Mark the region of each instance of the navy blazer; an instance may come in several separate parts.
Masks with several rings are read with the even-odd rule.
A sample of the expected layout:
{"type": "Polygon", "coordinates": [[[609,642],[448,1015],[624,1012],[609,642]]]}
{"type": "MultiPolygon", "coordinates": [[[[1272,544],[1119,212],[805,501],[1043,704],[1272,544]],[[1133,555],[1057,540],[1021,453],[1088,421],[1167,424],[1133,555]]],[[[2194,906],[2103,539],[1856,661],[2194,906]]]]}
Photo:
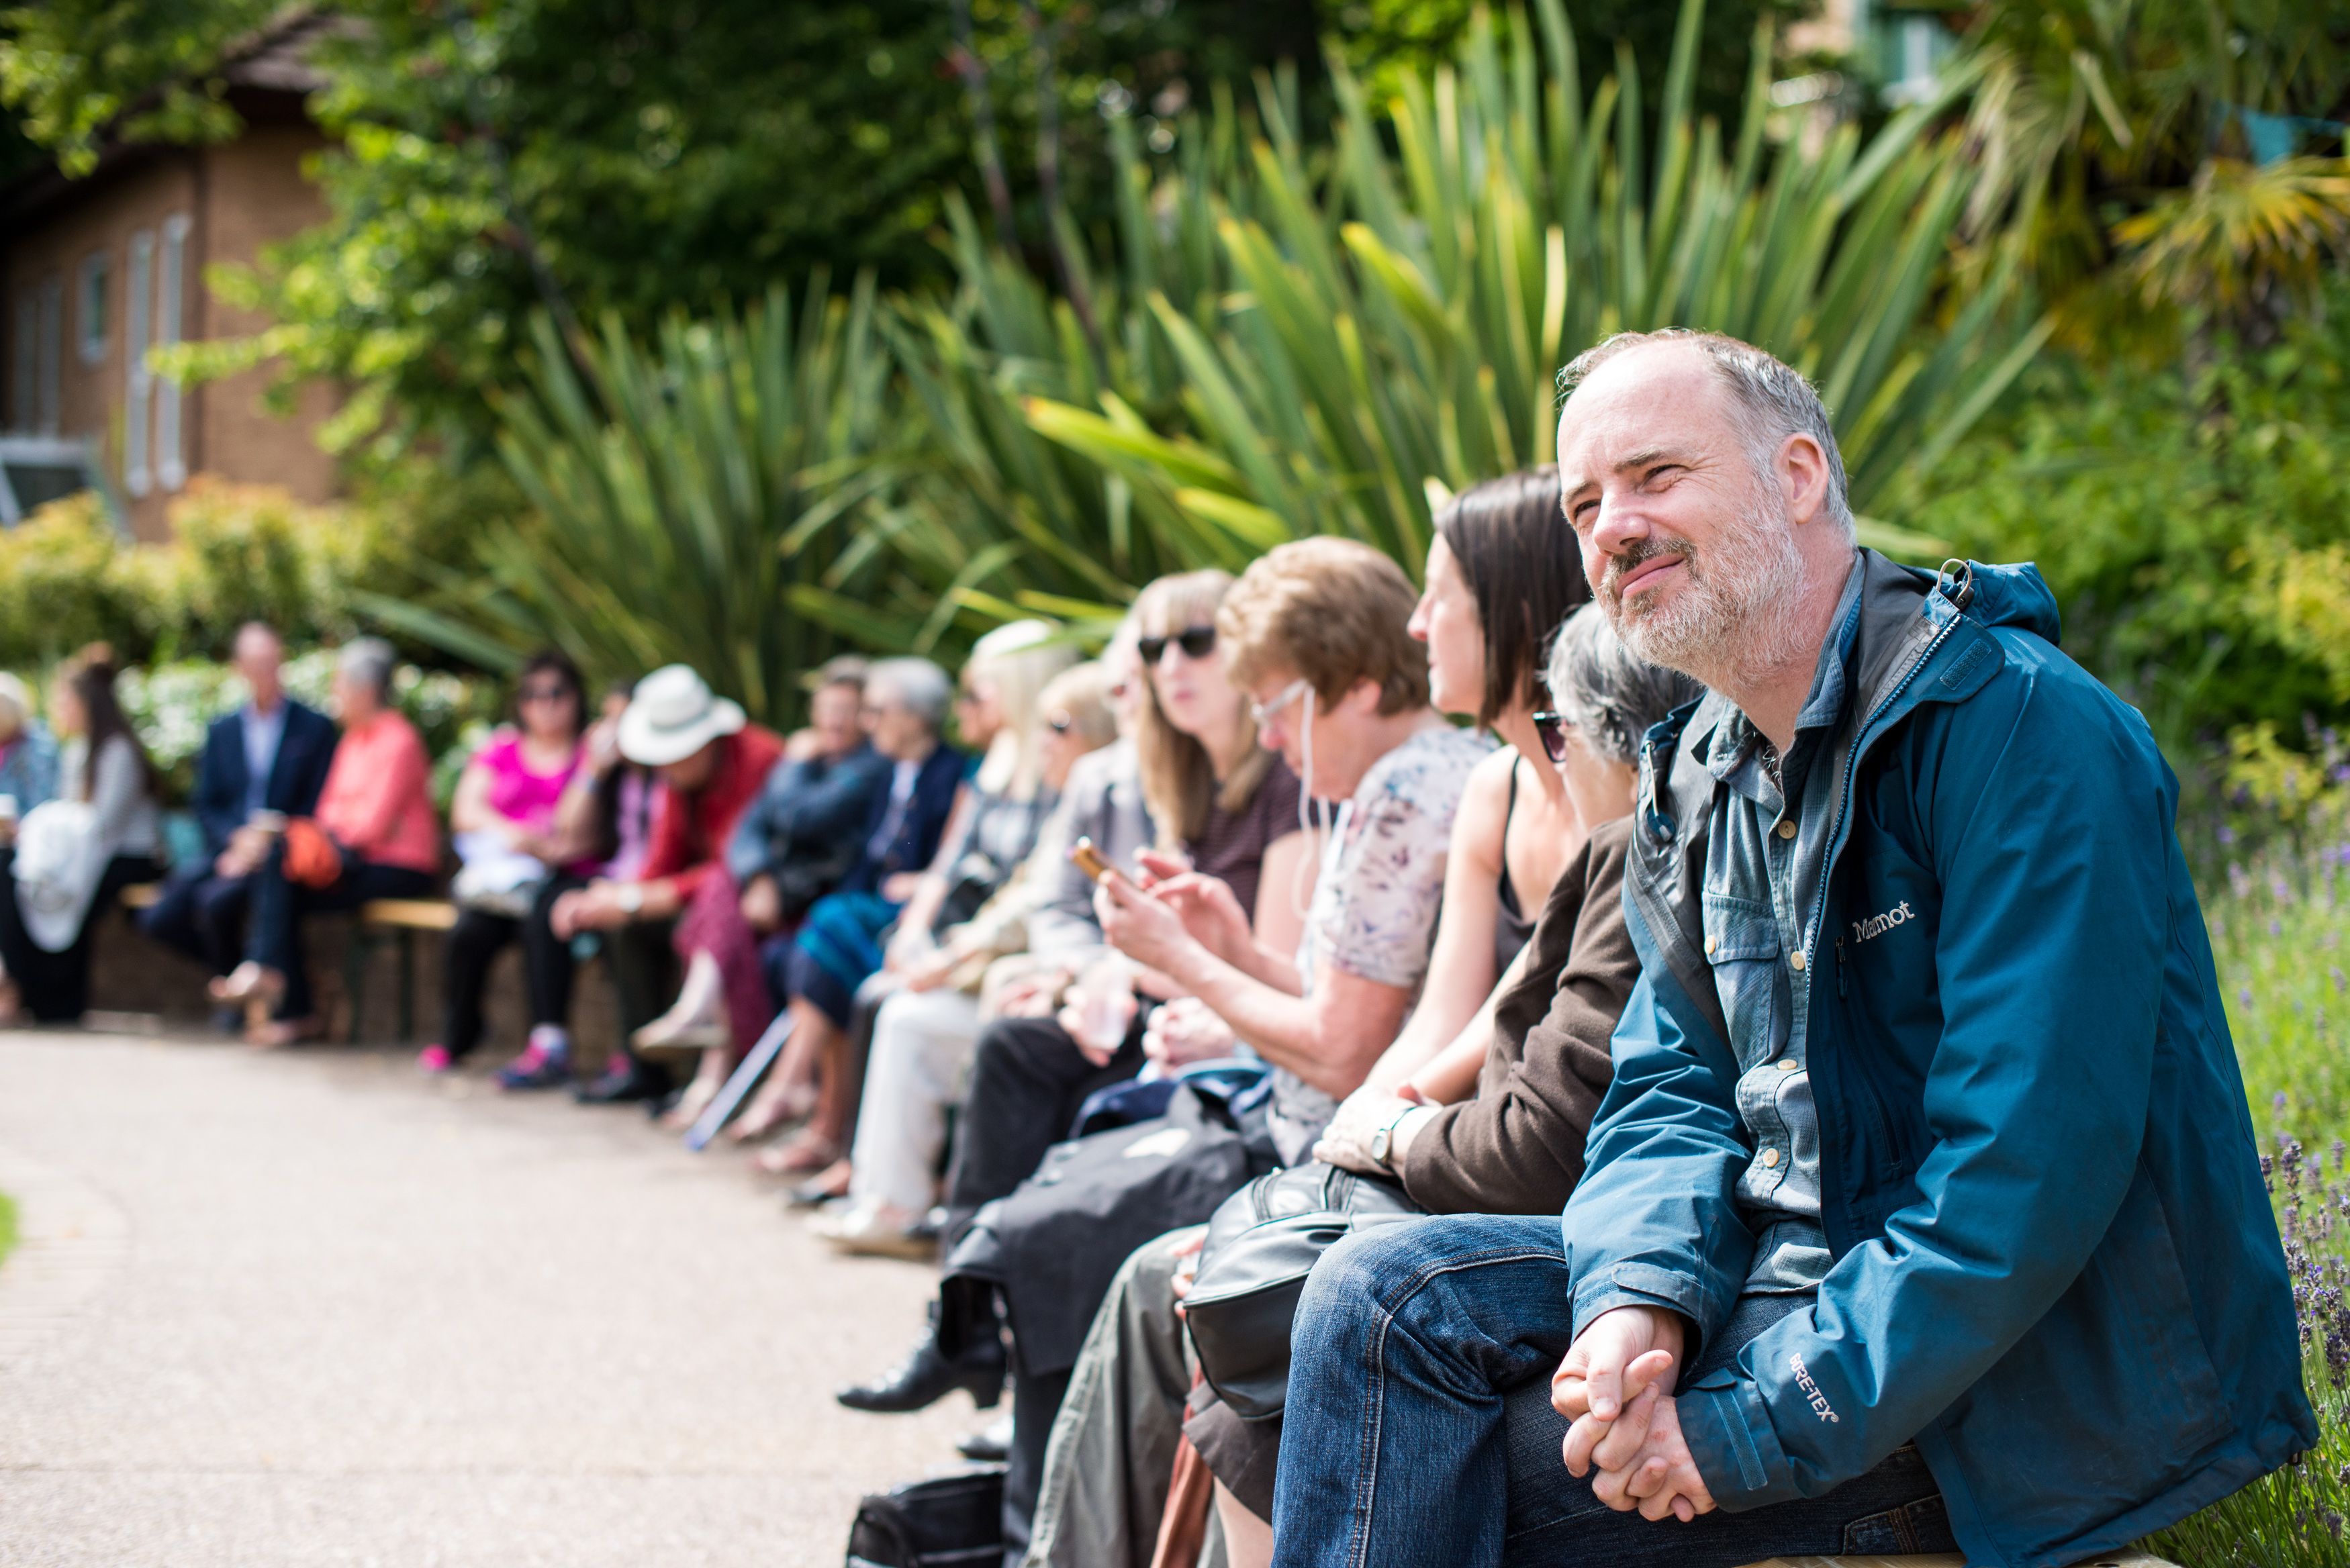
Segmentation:
{"type": "MultiPolygon", "coordinates": [[[[286,717],[265,794],[265,806],[295,816],[313,814],[338,741],[338,731],[328,717],[288,697],[284,699],[286,717]]],[[[245,824],[248,774],[240,710],[212,722],[202,752],[192,805],[213,856],[224,849],[234,831],[245,824]]]]}
{"type": "Polygon", "coordinates": [[[889,805],[891,768],[883,770],[859,842],[867,850],[842,885],[842,891],[878,892],[882,880],[899,871],[925,871],[935,856],[964,774],[966,756],[956,749],[941,742],[922,764],[899,832],[879,858],[869,853],[871,842],[886,823],[889,805]]]}

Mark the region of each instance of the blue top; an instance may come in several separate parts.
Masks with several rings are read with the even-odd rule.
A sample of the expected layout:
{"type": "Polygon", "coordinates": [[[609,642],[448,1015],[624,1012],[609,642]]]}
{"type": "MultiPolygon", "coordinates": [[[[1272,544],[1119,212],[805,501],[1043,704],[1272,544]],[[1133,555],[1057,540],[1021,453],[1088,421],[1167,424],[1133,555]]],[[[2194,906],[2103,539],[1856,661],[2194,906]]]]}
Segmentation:
{"type": "Polygon", "coordinates": [[[808,905],[836,886],[856,865],[859,853],[857,830],[868,819],[875,796],[888,788],[890,763],[864,742],[845,757],[777,761],[761,789],[736,824],[724,855],[730,874],[739,886],[763,875],[775,878],[785,920],[796,919],[808,905]]]}
{"type": "Polygon", "coordinates": [[[941,742],[916,769],[912,784],[901,800],[888,787],[876,791],[859,839],[866,850],[841,885],[841,891],[876,893],[886,878],[899,872],[925,870],[933,859],[963,778],[965,757],[962,752],[941,742]]]}
{"type": "Polygon", "coordinates": [[[238,711],[246,767],[245,804],[248,819],[254,811],[265,809],[268,780],[286,726],[287,701],[282,698],[275,710],[264,715],[250,701],[238,711]]]}
{"type": "Polygon", "coordinates": [[[2054,601],[2033,567],[1981,566],[1946,583],[1866,554],[1841,714],[1813,767],[1833,784],[1825,831],[1797,833],[1787,918],[1752,919],[1713,875],[1710,839],[1722,783],[1708,765],[1733,710],[1717,695],[1678,711],[1647,737],[1624,898],[1642,971],[1613,1041],[1616,1075],[1588,1137],[1588,1168],[1563,1218],[1576,1326],[1619,1304],[1665,1304],[1693,1325],[1690,1356],[1726,1324],[1756,1264],[1758,1209],[1740,1185],[1759,1153],[1740,1102],[1742,988],[1722,968],[1769,961],[1788,971],[1790,1045],[1802,1050],[1817,1119],[1820,1224],[1830,1262],[1814,1298],[1679,1393],[1679,1426],[1714,1499],[1731,1511],[1822,1495],[1914,1440],[1934,1475],[1969,1561],[2025,1568],[2072,1563],[2175,1522],[2315,1445],[2290,1289],[2199,905],[2174,832],[2178,787],[2142,718],[2058,651],[2054,601]]]}
{"type": "Polygon", "coordinates": [[[51,733],[38,719],[28,717],[19,736],[0,751],[0,794],[15,796],[19,815],[56,795],[59,750],[51,733]]]}

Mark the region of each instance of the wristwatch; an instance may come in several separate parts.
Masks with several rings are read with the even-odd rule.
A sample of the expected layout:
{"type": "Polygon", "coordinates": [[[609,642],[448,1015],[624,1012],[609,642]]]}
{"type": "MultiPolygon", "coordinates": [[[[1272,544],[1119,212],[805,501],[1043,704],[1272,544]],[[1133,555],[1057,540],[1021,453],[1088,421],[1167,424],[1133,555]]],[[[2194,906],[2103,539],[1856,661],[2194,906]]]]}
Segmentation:
{"type": "Polygon", "coordinates": [[[614,893],[615,902],[623,913],[632,918],[641,911],[644,901],[643,885],[635,882],[622,883],[614,893]]]}
{"type": "Polygon", "coordinates": [[[1384,1170],[1393,1171],[1390,1157],[1394,1147],[1394,1130],[1405,1117],[1421,1106],[1408,1105],[1388,1123],[1376,1130],[1369,1140],[1368,1152],[1371,1159],[1384,1170]]]}

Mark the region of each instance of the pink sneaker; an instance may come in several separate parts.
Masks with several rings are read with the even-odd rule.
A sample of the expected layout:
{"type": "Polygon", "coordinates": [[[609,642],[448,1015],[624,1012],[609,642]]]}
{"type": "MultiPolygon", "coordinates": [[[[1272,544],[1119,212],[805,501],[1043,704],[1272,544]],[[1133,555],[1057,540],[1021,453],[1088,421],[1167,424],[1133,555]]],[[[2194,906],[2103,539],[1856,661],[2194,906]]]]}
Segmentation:
{"type": "Polygon", "coordinates": [[[455,1069],[455,1061],[445,1046],[436,1044],[424,1047],[417,1057],[417,1068],[424,1075],[433,1076],[444,1075],[455,1069]]]}

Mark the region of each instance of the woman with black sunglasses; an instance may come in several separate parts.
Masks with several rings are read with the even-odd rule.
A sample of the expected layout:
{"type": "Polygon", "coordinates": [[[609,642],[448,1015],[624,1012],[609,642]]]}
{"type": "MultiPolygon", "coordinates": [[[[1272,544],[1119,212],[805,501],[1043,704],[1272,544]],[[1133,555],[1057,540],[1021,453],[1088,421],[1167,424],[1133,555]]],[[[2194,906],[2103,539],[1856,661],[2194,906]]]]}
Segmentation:
{"type": "MultiPolygon", "coordinates": [[[[447,1073],[473,1052],[483,1033],[482,1001],[490,966],[499,951],[517,937],[536,897],[572,854],[556,830],[556,807],[580,768],[586,716],[582,679],[569,658],[550,649],[531,657],[516,681],[515,727],[503,728],[465,764],[452,802],[449,818],[460,854],[473,875],[459,874],[459,919],[449,937],[445,967],[445,1017],[442,1039],[421,1051],[417,1065],[429,1075],[447,1073]]],[[[553,1007],[542,965],[525,965],[535,1026],[553,1007]]]]}

